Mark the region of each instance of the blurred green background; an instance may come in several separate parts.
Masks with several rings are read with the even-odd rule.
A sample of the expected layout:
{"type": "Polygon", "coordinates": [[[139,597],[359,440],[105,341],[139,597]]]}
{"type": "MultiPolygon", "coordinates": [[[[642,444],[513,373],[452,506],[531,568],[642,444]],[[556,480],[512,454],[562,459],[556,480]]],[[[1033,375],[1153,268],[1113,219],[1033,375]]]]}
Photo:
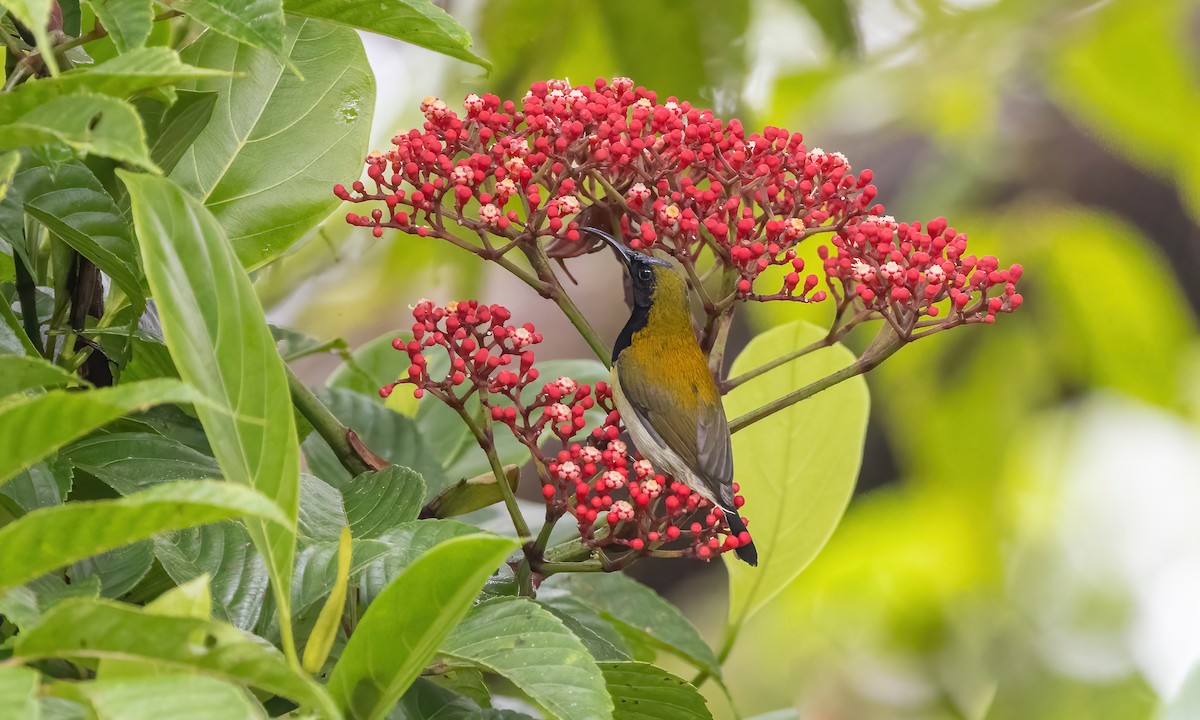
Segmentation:
{"type": "MultiPolygon", "coordinates": [[[[577,83],[616,75],[740,118],[749,126],[777,125],[804,132],[809,145],[845,153],[857,169],[871,167],[890,214],[913,221],[943,215],[971,236],[973,251],[1024,264],[1024,307],[989,327],[971,326],[909,346],[871,375],[872,417],[858,493],[823,553],[792,587],[749,623],[727,668],[727,681],[742,716],[793,707],[804,720],[943,718],[1200,718],[1200,683],[1184,684],[1200,653],[1200,255],[1200,8],[1195,0],[849,0],[679,1],[451,0],[445,7],[471,30],[480,51],[495,64],[489,77],[471,66],[375,37],[365,38],[380,89],[372,147],[385,148],[393,133],[420,124],[419,99],[436,94],[454,106],[470,91],[519,98],[531,81],[564,76],[577,83]]],[[[586,349],[553,307],[471,256],[424,239],[392,234],[379,240],[346,228],[336,217],[256,280],[274,321],[325,338],[344,337],[354,344],[405,323],[417,298],[475,297],[508,305],[547,335],[546,357],[586,357],[586,349]]],[[[677,562],[640,567],[640,576],[674,599],[717,642],[726,608],[722,565],[677,562]]],[[[616,263],[593,262],[580,277],[579,300],[607,339],[614,337],[624,319],[616,263]]],[[[742,314],[736,342],[795,315],[820,321],[827,308],[770,307],[742,314]]],[[[311,359],[304,372],[317,381],[337,359],[311,359]]],[[[734,716],[726,700],[708,685],[716,715],[734,716]]]]}

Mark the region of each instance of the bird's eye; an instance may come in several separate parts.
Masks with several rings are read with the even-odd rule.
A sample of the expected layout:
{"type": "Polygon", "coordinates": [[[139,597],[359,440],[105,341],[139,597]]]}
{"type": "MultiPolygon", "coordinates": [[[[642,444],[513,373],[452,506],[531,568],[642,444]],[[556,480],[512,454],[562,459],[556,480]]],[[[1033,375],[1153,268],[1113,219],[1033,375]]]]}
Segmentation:
{"type": "Polygon", "coordinates": [[[644,267],[638,271],[639,278],[644,281],[648,281],[652,279],[653,275],[652,269],[644,267]]]}

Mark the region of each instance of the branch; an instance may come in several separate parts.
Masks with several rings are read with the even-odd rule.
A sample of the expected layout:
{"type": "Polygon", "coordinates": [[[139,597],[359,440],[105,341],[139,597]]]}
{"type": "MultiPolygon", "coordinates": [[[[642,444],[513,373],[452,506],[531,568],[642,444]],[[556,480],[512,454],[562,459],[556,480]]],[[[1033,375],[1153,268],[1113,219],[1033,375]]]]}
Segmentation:
{"type": "Polygon", "coordinates": [[[812,396],[845,380],[867,372],[876,367],[905,344],[904,340],[896,334],[890,325],[885,325],[862,356],[853,363],[832,374],[794,391],[750,412],[736,418],[729,423],[731,433],[736,432],[777,412],[812,396]]]}
{"type": "Polygon", "coordinates": [[[611,364],[611,352],[570,297],[554,273],[542,247],[538,244],[523,246],[523,251],[540,279],[550,286],[548,296],[553,300],[572,323],[600,361],[608,368],[611,364]]]}
{"type": "Polygon", "coordinates": [[[750,380],[785,364],[817,350],[830,346],[835,342],[831,333],[820,340],[782,355],[759,367],[724,381],[721,385],[722,391],[727,392],[750,380]]]}
{"type": "Polygon", "coordinates": [[[286,363],[284,365],[293,404],[326,442],[348,472],[353,476],[385,467],[386,462],[366,449],[353,431],[342,424],[315,394],[305,386],[286,363]]]}

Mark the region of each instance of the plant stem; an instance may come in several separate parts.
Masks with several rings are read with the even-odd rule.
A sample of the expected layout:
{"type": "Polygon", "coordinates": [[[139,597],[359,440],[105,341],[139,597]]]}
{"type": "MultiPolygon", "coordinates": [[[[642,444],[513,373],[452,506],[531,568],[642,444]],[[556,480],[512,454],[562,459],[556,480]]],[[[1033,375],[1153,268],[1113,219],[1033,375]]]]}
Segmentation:
{"type": "Polygon", "coordinates": [[[885,325],[872,343],[859,359],[838,371],[783,396],[763,406],[736,418],[729,423],[730,431],[736,432],[777,412],[848,379],[869,371],[877,366],[903,346],[904,342],[894,331],[891,326],[885,325]]]}
{"type": "Polygon", "coordinates": [[[767,372],[810,353],[833,344],[833,340],[829,335],[825,338],[785,354],[761,366],[729,379],[722,383],[722,389],[727,392],[732,389],[767,372]]]}
{"type": "Polygon", "coordinates": [[[16,39],[0,25],[0,35],[9,51],[18,61],[24,59],[25,53],[16,39]]]}
{"type": "Polygon", "coordinates": [[[312,391],[308,389],[285,362],[284,365],[293,404],[326,442],[342,464],[353,477],[375,469],[351,444],[349,434],[351,430],[342,424],[312,391]]]}
{"type": "Polygon", "coordinates": [[[590,556],[593,551],[578,538],[564,542],[547,549],[544,555],[548,563],[568,562],[573,560],[590,556]]]}
{"type": "MultiPolygon", "coordinates": [[[[471,431],[480,447],[484,451],[494,475],[498,480],[498,484],[504,503],[519,537],[523,539],[530,537],[531,532],[522,514],[514,493],[507,481],[502,464],[495,450],[489,408],[484,406],[481,414],[482,422],[478,424],[461,403],[451,405],[471,431]]],[[[532,596],[533,592],[531,563],[532,543],[523,548],[525,556],[516,570],[516,578],[519,595],[532,596]]]]}
{"type": "Polygon", "coordinates": [[[550,266],[549,261],[540,245],[523,248],[530,263],[539,278],[549,286],[549,296],[557,304],[602,363],[607,367],[611,366],[610,350],[603,342],[580,310],[567,293],[550,266]]]}
{"type": "Polygon", "coordinates": [[[13,255],[17,293],[21,308],[22,323],[26,334],[39,354],[44,356],[45,352],[41,337],[40,326],[36,305],[36,288],[33,278],[20,253],[14,251],[13,255]]]}
{"type": "Polygon", "coordinates": [[[598,560],[587,560],[576,562],[539,562],[535,570],[544,576],[548,576],[554,574],[570,572],[605,572],[607,568],[598,560]]]}

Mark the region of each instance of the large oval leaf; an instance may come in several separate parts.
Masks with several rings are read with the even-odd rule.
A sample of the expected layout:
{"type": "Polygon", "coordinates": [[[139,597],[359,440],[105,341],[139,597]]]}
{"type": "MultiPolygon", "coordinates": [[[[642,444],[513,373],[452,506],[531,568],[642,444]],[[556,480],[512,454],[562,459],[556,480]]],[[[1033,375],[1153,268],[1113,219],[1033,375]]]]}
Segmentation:
{"type": "Polygon", "coordinates": [[[471,51],[471,38],[468,32],[447,12],[429,0],[386,0],[370,3],[363,3],[356,0],[285,0],[284,8],[288,13],[315,18],[394,38],[481,66],[490,71],[492,65],[471,51]]]}
{"type": "Polygon", "coordinates": [[[466,613],[485,581],[509,552],[519,546],[516,541],[489,535],[472,535],[446,541],[420,557],[395,578],[378,596],[367,610],[346,645],[329,681],[329,690],[348,717],[376,720],[385,717],[436,651],[439,645],[466,613]]]}
{"type": "Polygon", "coordinates": [[[281,524],[289,522],[273,502],[249,488],[216,481],[185,481],[160,485],[124,498],[89,502],[74,502],[34,511],[0,529],[0,589],[17,585],[62,566],[156,534],[240,516],[250,516],[281,524]]]}
{"type": "MultiPolygon", "coordinates": [[[[641,638],[649,644],[677,655],[699,668],[720,677],[720,665],[715,655],[694,627],[680,611],[648,587],[623,574],[562,574],[553,576],[541,585],[545,591],[556,590],[568,593],[568,597],[597,611],[604,619],[641,638]]],[[[563,607],[570,607],[560,603],[546,591],[542,594],[550,603],[563,607]]]]}
{"type": "Polygon", "coordinates": [[[284,19],[281,0],[177,0],[172,6],[198,20],[205,25],[239,43],[267,50],[279,58],[286,59],[287,46],[284,30],[284,19]]]}
{"type": "Polygon", "coordinates": [[[181,54],[187,62],[228,71],[238,76],[198,80],[186,88],[220,93],[212,119],[171,173],[171,177],[206,205],[224,227],[241,263],[256,268],[285,251],[339,204],[331,189],[336,183],[360,172],[367,145],[376,90],[360,39],[354,31],[314,21],[290,19],[285,35],[285,53],[304,79],[284,67],[267,51],[238,46],[236,40],[211,32],[204,34],[181,54]]]}
{"type": "MultiPolygon", "coordinates": [[[[865,381],[860,375],[781,411],[733,435],[735,477],[746,500],[744,512],[760,556],[757,568],[727,557],[726,565],[730,574],[730,623],[736,626],[752,615],[799,575],[820,550],[837,525],[852,495],[861,461],[870,403],[865,381]]],[[[811,353],[736,387],[724,400],[728,417],[735,417],[755,409],[792,390],[830,374],[855,361],[854,355],[840,344],[811,353]]],[[[774,329],[755,337],[734,362],[730,372],[735,376],[760,366],[796,348],[818,341],[826,331],[800,320],[774,329]]]]}
{"type": "MultiPolygon", "coordinates": [[[[430,493],[438,491],[447,484],[438,457],[429,448],[413,419],[392,410],[364,395],[339,388],[328,388],[320,393],[320,397],[330,410],[344,425],[357,433],[365,445],[390,463],[414,470],[419,473],[430,493]]],[[[334,485],[340,487],[351,483],[350,475],[320,436],[313,432],[303,443],[304,452],[312,472],[334,485]]]]}
{"type": "Polygon", "coordinates": [[[189,66],[181,62],[176,52],[164,47],[137,49],[97,65],[73,69],[55,78],[45,78],[20,84],[10,93],[0,94],[0,117],[15,117],[54,98],[80,91],[90,92],[123,99],[144,90],[175,84],[184,80],[223,74],[219,71],[189,66]]]}
{"type": "Polygon", "coordinates": [[[615,707],[613,716],[615,720],[658,720],[665,717],[674,720],[711,720],[712,716],[707,707],[704,697],[689,683],[654,665],[637,662],[602,662],[600,666],[615,707]]]}
{"type": "Polygon", "coordinates": [[[99,95],[75,94],[52,99],[5,124],[0,124],[0,150],[64,143],[79,152],[126,162],[153,172],[158,170],[149,157],[142,122],[133,107],[123,100],[99,95]]]}
{"type": "Polygon", "coordinates": [[[27,207],[56,225],[51,229],[108,274],[135,300],[145,296],[132,237],[132,228],[104,187],[87,166],[77,160],[51,166],[37,162],[30,157],[13,179],[8,193],[0,203],[0,238],[8,241],[19,256],[29,263],[27,246],[36,238],[26,238],[26,215],[27,207]]]}
{"type": "Polygon", "coordinates": [[[161,676],[124,680],[57,683],[47,688],[47,694],[72,700],[86,707],[90,713],[85,716],[99,720],[160,720],[164,718],[236,718],[240,720],[266,720],[268,716],[259,703],[245,690],[230,682],[201,675],[170,674],[161,676]]]}
{"type": "MultiPolygon", "coordinates": [[[[121,172],[121,177],[130,191],[134,220],[146,275],[158,308],[163,335],[179,374],[208,400],[195,406],[225,479],[250,486],[274,500],[293,525],[298,514],[299,457],[293,411],[283,365],[248,276],[239,265],[220,225],[206,208],[167,179],[121,172]]],[[[295,541],[294,528],[249,519],[246,526],[267,563],[280,616],[285,651],[291,648],[288,599],[295,541]]]]}
{"type": "Polygon", "coordinates": [[[327,695],[305,675],[291,668],[279,652],[259,639],[223,623],[196,618],[162,615],[126,604],[100,600],[70,600],[59,604],[43,616],[41,624],[20,636],[13,655],[23,662],[46,658],[139,660],[153,663],[164,669],[196,672],[263,689],[289,698],[307,706],[333,712],[327,695]]]}
{"type": "Polygon", "coordinates": [[[563,720],[600,720],[613,717],[613,702],[607,691],[603,674],[580,640],[551,612],[527,598],[496,598],[476,606],[441,646],[440,652],[453,662],[458,660],[505,677],[556,718],[563,720]]]}
{"type": "MultiPolygon", "coordinates": [[[[242,524],[234,521],[222,521],[158,536],[153,539],[155,555],[171,579],[180,585],[208,575],[215,616],[242,629],[250,629],[257,623],[268,588],[268,579],[265,562],[254,550],[249,534],[242,524]]],[[[76,469],[92,475],[123,495],[174,480],[191,480],[219,477],[220,469],[213,458],[172,439],[157,434],[131,432],[102,435],[74,443],[62,452],[76,469]]]]}
{"type": "Polygon", "coordinates": [[[39,357],[30,357],[19,355],[0,355],[0,397],[34,388],[45,387],[54,387],[81,383],[79,378],[60,367],[52,364],[39,357]]]}
{"type": "Polygon", "coordinates": [[[71,441],[125,414],[157,404],[176,402],[189,402],[199,397],[191,388],[177,381],[155,380],[86,392],[56,391],[4,405],[0,410],[0,485],[22,470],[71,441]]]}

